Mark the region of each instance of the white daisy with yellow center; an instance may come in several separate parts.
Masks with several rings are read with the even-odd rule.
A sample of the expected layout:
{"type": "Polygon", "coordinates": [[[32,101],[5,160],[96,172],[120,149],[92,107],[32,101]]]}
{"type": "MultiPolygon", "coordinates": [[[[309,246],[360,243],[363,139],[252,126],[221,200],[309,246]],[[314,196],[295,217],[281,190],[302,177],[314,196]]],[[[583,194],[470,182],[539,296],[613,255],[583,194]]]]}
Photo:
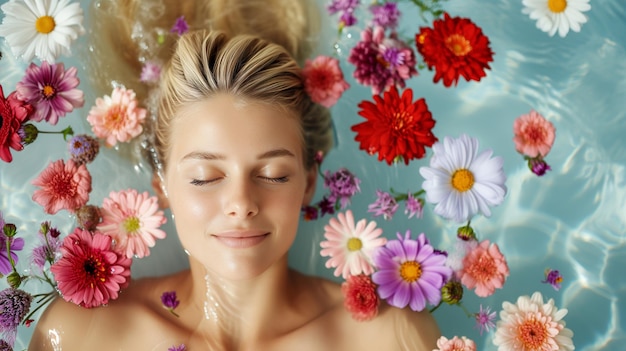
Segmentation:
{"type": "Polygon", "coordinates": [[[83,11],[79,3],[70,3],[70,0],[11,0],[0,7],[5,16],[0,26],[0,35],[5,38],[14,55],[22,58],[26,61],[31,61],[35,56],[41,60],[52,63],[61,55],[69,56],[70,52],[70,45],[80,35],[84,34],[85,30],[82,25],[83,17],[83,11]]]}
{"type": "Polygon", "coordinates": [[[442,217],[460,222],[467,221],[477,213],[481,213],[486,216],[491,216],[490,207],[498,205],[503,201],[507,189],[505,185],[506,177],[502,167],[504,160],[500,157],[492,157],[492,151],[488,149],[478,154],[478,140],[464,134],[457,138],[444,137],[443,142],[437,142],[432,146],[433,154],[430,160],[430,167],[421,167],[419,172],[425,179],[422,186],[426,193],[426,201],[436,204],[434,212],[442,217]]]}
{"type": "Polygon", "coordinates": [[[537,21],[536,27],[552,36],[558,31],[560,37],[565,37],[569,31],[579,32],[582,24],[587,23],[587,17],[582,13],[591,10],[589,0],[523,0],[523,13],[529,15],[530,18],[537,21]]]}

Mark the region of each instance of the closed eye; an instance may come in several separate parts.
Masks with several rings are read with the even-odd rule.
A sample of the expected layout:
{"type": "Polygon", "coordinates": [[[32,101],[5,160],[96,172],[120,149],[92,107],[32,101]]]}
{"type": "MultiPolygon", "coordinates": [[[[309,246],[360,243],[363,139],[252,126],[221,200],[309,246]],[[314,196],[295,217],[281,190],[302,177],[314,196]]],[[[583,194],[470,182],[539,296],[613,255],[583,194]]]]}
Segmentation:
{"type": "Polygon", "coordinates": [[[213,179],[206,180],[196,179],[192,179],[190,183],[191,184],[195,186],[200,186],[212,183],[218,180],[220,178],[215,178],[213,179]]]}
{"type": "Polygon", "coordinates": [[[260,176],[261,179],[272,183],[285,183],[288,181],[288,177],[287,176],[274,178],[270,177],[266,177],[260,176]]]}

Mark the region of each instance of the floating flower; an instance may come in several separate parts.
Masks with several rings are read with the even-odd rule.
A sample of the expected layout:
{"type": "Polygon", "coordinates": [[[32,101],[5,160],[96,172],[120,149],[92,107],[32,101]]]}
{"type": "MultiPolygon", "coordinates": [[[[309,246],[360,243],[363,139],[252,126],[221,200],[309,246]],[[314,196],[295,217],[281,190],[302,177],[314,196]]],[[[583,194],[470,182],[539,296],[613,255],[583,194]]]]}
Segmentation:
{"type": "Polygon", "coordinates": [[[35,55],[42,61],[54,62],[60,55],[69,56],[71,43],[80,35],[84,34],[85,30],[82,25],[83,13],[80,3],[70,3],[70,0],[13,0],[5,3],[0,8],[6,15],[0,27],[0,36],[5,37],[15,56],[20,56],[26,61],[31,61],[35,55]]]}
{"type": "Polygon", "coordinates": [[[84,205],[77,209],[76,214],[76,218],[78,227],[88,231],[95,231],[102,220],[102,215],[99,207],[92,205],[84,205]]]}
{"type": "Polygon", "coordinates": [[[15,92],[11,93],[5,98],[1,84],[0,87],[0,116],[2,117],[0,120],[0,159],[6,162],[12,162],[12,156],[9,148],[19,151],[23,150],[22,136],[20,134],[21,126],[29,117],[33,109],[31,105],[25,103],[17,98],[15,92]]]}
{"type": "Polygon", "coordinates": [[[475,293],[480,297],[486,297],[492,295],[496,288],[501,288],[509,274],[509,269],[505,258],[500,251],[498,246],[495,242],[490,244],[489,240],[484,240],[465,255],[462,263],[463,267],[456,274],[464,285],[469,289],[475,289],[475,293]]]}
{"type": "Polygon", "coordinates": [[[313,206],[303,206],[301,210],[302,211],[304,220],[307,221],[316,220],[319,216],[319,211],[317,207],[313,206]]]}
{"type": "Polygon", "coordinates": [[[423,214],[423,200],[420,198],[416,198],[413,194],[409,192],[405,203],[405,209],[404,213],[410,218],[414,217],[417,218],[422,218],[423,214]]]}
{"type": "Polygon", "coordinates": [[[164,239],[167,233],[158,228],[167,221],[162,211],[159,209],[157,196],[150,196],[148,192],[139,193],[134,188],[124,191],[112,192],[105,198],[101,209],[102,221],[97,227],[99,231],[112,237],[114,241],[114,249],[129,258],[135,257],[140,258],[150,255],[149,247],[155,246],[155,239],[164,239]]]}
{"type": "Polygon", "coordinates": [[[84,134],[73,136],[68,143],[68,147],[70,155],[72,159],[77,165],[89,163],[93,161],[99,152],[99,144],[98,140],[88,135],[84,134]]]}
{"type": "Polygon", "coordinates": [[[324,226],[326,240],[321,242],[321,256],[330,258],[326,261],[326,268],[335,268],[334,275],[346,278],[351,275],[357,275],[362,273],[366,275],[372,274],[374,270],[372,263],[372,255],[375,250],[386,243],[386,239],[381,237],[382,229],[376,227],[376,222],[372,221],[368,222],[363,218],[355,224],[353,212],[349,210],[344,213],[339,213],[337,218],[331,218],[328,224],[324,226]]]}
{"type": "Polygon", "coordinates": [[[485,70],[490,69],[489,62],[493,61],[493,54],[488,37],[483,34],[481,29],[468,18],[451,17],[445,12],[443,19],[436,19],[433,23],[433,28],[424,27],[420,28],[420,32],[416,34],[416,43],[417,49],[430,69],[435,68],[434,83],[443,80],[444,86],[449,87],[454,84],[456,86],[461,75],[467,81],[473,80],[477,81],[486,76],[485,70]]]}
{"type": "Polygon", "coordinates": [[[10,274],[13,270],[13,266],[11,263],[7,250],[7,242],[11,253],[11,258],[16,265],[18,261],[18,256],[16,252],[22,250],[24,246],[24,239],[20,238],[10,237],[7,236],[4,229],[6,224],[4,220],[1,211],[0,214],[0,274],[5,275],[10,274]]]}
{"type": "Polygon", "coordinates": [[[80,82],[77,76],[77,67],[71,67],[66,71],[63,63],[50,64],[46,61],[43,61],[40,67],[33,63],[30,64],[23,79],[17,83],[16,91],[19,98],[35,107],[35,111],[30,119],[38,122],[44,120],[53,125],[56,125],[59,119],[75,109],[84,106],[84,95],[82,91],[76,88],[80,82]]]}
{"type": "Polygon", "coordinates": [[[567,309],[560,309],[554,305],[554,299],[549,299],[545,304],[541,293],[536,292],[531,296],[519,296],[515,305],[505,300],[502,305],[503,309],[500,313],[500,319],[496,325],[496,332],[493,341],[500,351],[517,350],[548,350],[571,351],[575,349],[572,339],[573,332],[565,327],[566,323],[563,319],[567,313],[567,309]]]}
{"type": "Polygon", "coordinates": [[[535,158],[527,158],[528,160],[528,166],[531,171],[538,176],[543,176],[547,171],[551,170],[551,168],[540,155],[539,157],[535,158]]]}
{"type": "Polygon", "coordinates": [[[425,147],[430,147],[438,140],[432,132],[435,122],[423,98],[413,101],[413,91],[409,88],[404,90],[401,97],[396,88],[392,87],[389,91],[385,92],[382,97],[378,96],[372,96],[375,102],[363,101],[357,106],[361,109],[358,114],[367,120],[352,126],[351,130],[357,133],[355,140],[360,143],[360,148],[371,155],[378,154],[378,161],[385,160],[389,165],[401,158],[408,165],[409,161],[415,158],[419,159],[425,156],[425,147]]]}
{"type": "Polygon", "coordinates": [[[353,14],[356,8],[360,4],[360,0],[332,0],[327,6],[327,10],[330,15],[334,15],[336,13],[341,12],[340,21],[340,28],[351,26],[357,23],[357,19],[353,14]]]}
{"type": "Polygon", "coordinates": [[[555,126],[534,110],[531,110],[529,114],[524,114],[515,119],[513,127],[515,148],[521,154],[533,158],[541,156],[544,157],[550,152],[555,139],[555,126]]]}
{"type": "Polygon", "coordinates": [[[552,36],[558,31],[560,37],[565,37],[569,31],[579,32],[582,24],[587,23],[587,17],[582,13],[591,10],[589,0],[522,0],[523,7],[522,13],[529,15],[531,19],[537,21],[536,27],[552,36]]]}
{"type": "Polygon", "coordinates": [[[407,230],[404,238],[398,233],[398,240],[389,240],[385,246],[380,248],[374,256],[374,263],[378,270],[372,274],[372,281],[377,284],[379,296],[393,306],[404,309],[408,304],[413,311],[423,311],[427,302],[433,305],[438,305],[442,298],[441,289],[450,278],[453,271],[445,265],[446,256],[440,252],[436,251],[429,243],[424,233],[420,234],[416,240],[411,238],[411,231],[407,230]]]}
{"type": "Polygon", "coordinates": [[[551,285],[556,291],[560,291],[562,280],[563,282],[563,277],[558,270],[553,270],[549,268],[545,270],[545,280],[542,281],[542,283],[547,283],[551,285]]]}
{"type": "Polygon", "coordinates": [[[173,346],[169,348],[168,347],[168,351],[185,351],[187,350],[185,344],[182,344],[178,346],[173,346]]]}
{"type": "Polygon", "coordinates": [[[151,83],[157,83],[159,80],[161,75],[162,69],[161,65],[158,63],[150,61],[147,61],[142,68],[142,71],[140,77],[140,82],[151,83]]]}
{"type": "Polygon", "coordinates": [[[503,159],[499,157],[491,158],[492,150],[486,150],[478,154],[478,140],[463,134],[458,139],[445,137],[443,142],[438,142],[432,146],[434,154],[431,158],[429,167],[421,167],[419,172],[425,179],[421,187],[426,191],[426,201],[437,204],[434,209],[435,213],[445,218],[452,219],[458,222],[466,221],[479,212],[488,217],[491,213],[490,206],[499,205],[503,200],[506,193],[506,176],[503,170],[503,159]]]}
{"type": "MultiPolygon", "coordinates": [[[[352,173],[347,168],[342,168],[337,171],[332,173],[327,170],[324,174],[324,187],[330,190],[330,193],[326,199],[332,204],[334,204],[338,201],[342,209],[346,207],[350,204],[350,198],[360,191],[360,184],[361,180],[352,173]]],[[[334,213],[334,211],[330,213],[334,213]]]]}
{"type": "Polygon", "coordinates": [[[480,334],[482,337],[483,332],[489,332],[493,328],[495,328],[495,324],[494,321],[496,317],[496,311],[492,312],[489,306],[483,309],[482,303],[479,308],[479,312],[475,314],[475,319],[476,321],[475,328],[479,329],[480,334]]]}
{"type": "Polygon", "coordinates": [[[373,214],[374,217],[382,215],[385,220],[391,220],[393,217],[399,206],[399,205],[395,199],[390,193],[378,190],[376,191],[377,197],[376,201],[368,206],[368,212],[373,214]]]}
{"type": "Polygon", "coordinates": [[[181,16],[177,18],[175,23],[169,32],[176,33],[180,36],[187,32],[188,32],[189,28],[188,24],[184,18],[184,16],[181,16]]]}
{"type": "Polygon", "coordinates": [[[164,308],[165,308],[175,316],[178,317],[178,314],[174,311],[178,306],[180,302],[177,298],[177,295],[175,291],[167,291],[169,292],[164,292],[161,296],[161,301],[164,308]]]}
{"type": "Polygon", "coordinates": [[[302,72],[304,79],[305,90],[313,102],[318,103],[328,108],[334,105],[342,95],[345,90],[349,88],[349,84],[345,80],[339,65],[339,59],[321,55],[312,60],[307,59],[302,72]]]}
{"type": "Polygon", "coordinates": [[[395,2],[386,2],[383,4],[375,4],[370,6],[369,9],[372,14],[372,21],[374,26],[378,26],[382,27],[386,29],[395,29],[398,25],[398,21],[400,16],[400,12],[395,2]]]}
{"type": "Polygon", "coordinates": [[[442,301],[448,304],[453,305],[458,304],[462,299],[464,291],[462,285],[457,279],[452,278],[442,287],[441,291],[442,297],[442,301]]]}
{"type": "Polygon", "coordinates": [[[378,307],[380,303],[380,299],[376,293],[376,286],[368,275],[360,274],[355,276],[349,276],[345,282],[341,286],[341,290],[344,296],[344,306],[348,312],[350,312],[353,318],[358,321],[367,321],[372,319],[378,315],[378,307]]]}
{"type": "Polygon", "coordinates": [[[126,287],[130,281],[130,273],[131,259],[117,253],[111,249],[111,237],[97,231],[89,232],[80,228],[76,228],[73,233],[64,238],[61,248],[62,257],[53,264],[50,269],[53,274],[63,298],[68,301],[86,308],[91,308],[101,306],[118,297],[120,290],[126,287]]]}
{"type": "Polygon", "coordinates": [[[32,252],[31,261],[35,268],[41,273],[46,263],[54,261],[60,253],[61,240],[59,239],[58,230],[55,228],[50,228],[49,223],[45,222],[42,225],[38,235],[40,244],[34,248],[32,252]]]}
{"type": "Polygon", "coordinates": [[[5,341],[12,346],[15,341],[18,327],[24,317],[28,314],[33,297],[23,290],[11,288],[8,288],[0,291],[0,333],[5,341]]]}
{"type": "Polygon", "coordinates": [[[464,336],[461,337],[455,336],[451,339],[447,339],[445,336],[441,336],[437,341],[437,349],[432,351],[476,351],[476,346],[474,341],[464,336]]]}
{"type": "Polygon", "coordinates": [[[54,214],[63,208],[73,213],[80,207],[86,204],[89,199],[89,194],[91,191],[91,176],[84,164],[79,166],[72,160],[68,160],[66,164],[63,160],[58,160],[50,163],[46,169],[40,173],[38,177],[32,181],[32,184],[41,188],[34,192],[32,199],[39,204],[44,207],[44,211],[49,214],[54,214]]]}
{"type": "Polygon", "coordinates": [[[106,95],[102,98],[96,98],[96,105],[91,109],[87,118],[92,127],[92,130],[97,137],[105,139],[107,146],[113,146],[118,142],[126,142],[140,134],[143,130],[142,124],[146,118],[147,110],[139,107],[134,90],[116,87],[110,96],[106,95]]]}

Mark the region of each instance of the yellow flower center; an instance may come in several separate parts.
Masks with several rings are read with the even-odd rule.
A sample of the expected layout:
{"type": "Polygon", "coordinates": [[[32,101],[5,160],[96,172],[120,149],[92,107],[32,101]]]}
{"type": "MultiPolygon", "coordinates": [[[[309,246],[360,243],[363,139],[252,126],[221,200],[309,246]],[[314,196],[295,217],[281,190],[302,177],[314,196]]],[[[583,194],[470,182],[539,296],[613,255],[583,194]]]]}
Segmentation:
{"type": "Polygon", "coordinates": [[[53,96],[54,96],[55,92],[56,92],[54,88],[53,87],[49,85],[45,85],[42,90],[42,94],[43,94],[45,98],[49,98],[53,96]]]}
{"type": "Polygon", "coordinates": [[[460,192],[464,192],[470,190],[474,183],[474,177],[472,172],[466,169],[459,169],[454,172],[451,179],[451,184],[454,189],[460,192]]]}
{"type": "Polygon", "coordinates": [[[362,242],[359,238],[353,237],[348,240],[347,245],[348,250],[352,252],[355,251],[359,251],[362,247],[362,242]]]}
{"type": "Polygon", "coordinates": [[[525,321],[518,327],[518,331],[517,336],[519,342],[523,345],[523,349],[528,350],[539,350],[544,348],[547,340],[548,335],[548,331],[546,329],[546,325],[542,323],[534,318],[525,321]]]}
{"type": "Polygon", "coordinates": [[[140,222],[140,220],[136,217],[132,216],[127,218],[123,221],[123,225],[126,232],[131,234],[136,232],[141,227],[140,222]]]}
{"type": "Polygon", "coordinates": [[[423,33],[418,36],[417,40],[419,44],[424,44],[424,43],[426,39],[427,34],[425,33],[423,33]]]}
{"type": "Polygon", "coordinates": [[[106,265],[101,256],[99,255],[90,255],[83,263],[83,271],[91,288],[94,288],[95,284],[100,283],[104,283],[106,280],[106,265]]]}
{"type": "Polygon", "coordinates": [[[47,16],[42,16],[37,19],[35,23],[35,27],[38,33],[47,34],[53,31],[56,25],[53,17],[49,16],[45,15],[47,16]]]}
{"type": "Polygon", "coordinates": [[[472,48],[469,41],[463,36],[459,34],[454,34],[446,38],[445,43],[447,48],[453,53],[457,56],[464,56],[470,52],[472,48]]]}
{"type": "Polygon", "coordinates": [[[414,261],[407,261],[402,263],[399,269],[401,278],[405,281],[410,283],[414,282],[420,278],[422,274],[421,266],[418,262],[414,261]]]}
{"type": "Polygon", "coordinates": [[[560,13],[564,11],[566,9],[567,5],[567,0],[548,0],[548,7],[551,12],[556,13],[560,13]]]}

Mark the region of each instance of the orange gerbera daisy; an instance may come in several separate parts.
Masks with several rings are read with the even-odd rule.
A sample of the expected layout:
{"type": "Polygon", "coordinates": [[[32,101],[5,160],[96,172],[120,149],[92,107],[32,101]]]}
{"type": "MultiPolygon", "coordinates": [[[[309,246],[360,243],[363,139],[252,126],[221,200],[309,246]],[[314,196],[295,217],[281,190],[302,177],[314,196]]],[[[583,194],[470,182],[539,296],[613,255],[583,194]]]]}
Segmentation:
{"type": "Polygon", "coordinates": [[[444,12],[444,18],[435,20],[432,28],[424,27],[420,28],[420,32],[416,34],[416,43],[417,49],[430,69],[435,68],[434,83],[443,79],[444,86],[449,87],[458,83],[459,77],[463,76],[467,81],[474,80],[478,81],[486,75],[485,70],[490,69],[489,62],[493,61],[493,54],[488,37],[483,34],[481,29],[468,18],[455,17],[451,18],[448,14],[444,12]]]}
{"type": "Polygon", "coordinates": [[[384,92],[383,97],[376,95],[372,96],[375,102],[363,101],[357,106],[361,109],[358,114],[368,120],[350,127],[357,133],[355,140],[360,143],[360,148],[372,155],[378,153],[378,161],[384,160],[389,164],[402,158],[407,166],[409,161],[415,158],[419,159],[425,157],[425,146],[431,147],[438,139],[432,134],[432,129],[436,123],[423,98],[413,101],[413,93],[411,88],[404,89],[401,97],[395,86],[388,91],[384,92]]]}

